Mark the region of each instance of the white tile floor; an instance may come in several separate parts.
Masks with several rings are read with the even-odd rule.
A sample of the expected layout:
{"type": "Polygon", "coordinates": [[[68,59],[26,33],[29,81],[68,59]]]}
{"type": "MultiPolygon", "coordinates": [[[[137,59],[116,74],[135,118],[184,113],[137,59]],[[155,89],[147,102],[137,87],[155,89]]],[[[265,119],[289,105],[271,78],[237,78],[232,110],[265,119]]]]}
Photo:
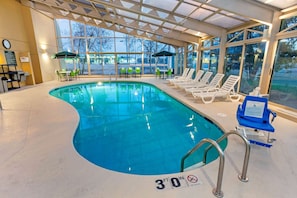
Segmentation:
{"type": "MultiPolygon", "coordinates": [[[[103,169],[92,164],[82,158],[73,148],[72,140],[79,118],[76,112],[71,106],[47,94],[53,88],[71,83],[80,83],[84,81],[94,81],[95,79],[82,80],[71,82],[61,82],[55,81],[0,94],[3,109],[0,114],[0,198],[51,198],[55,197],[114,198],[168,198],[215,197],[212,192],[217,183],[219,160],[201,168],[178,174],[151,176],[141,176],[118,173],[103,169]],[[173,178],[179,178],[181,187],[172,188],[169,181],[173,178]],[[188,175],[193,175],[199,178],[197,183],[186,182],[188,175]],[[161,179],[165,185],[165,189],[159,191],[161,179]]],[[[250,180],[246,183],[242,182],[237,178],[242,169],[242,164],[244,156],[244,146],[239,137],[229,136],[229,143],[225,153],[225,168],[223,178],[222,190],[225,197],[234,198],[247,198],[251,197],[272,198],[279,198],[296,197],[297,175],[297,124],[278,116],[273,124],[277,130],[273,136],[277,140],[271,149],[252,145],[247,175],[250,180]]],[[[159,80],[147,78],[141,78],[141,80],[152,83],[196,109],[202,114],[206,115],[226,131],[233,130],[237,123],[235,117],[237,103],[219,101],[206,105],[187,96],[182,92],[167,85],[165,80],[159,80]]]]}

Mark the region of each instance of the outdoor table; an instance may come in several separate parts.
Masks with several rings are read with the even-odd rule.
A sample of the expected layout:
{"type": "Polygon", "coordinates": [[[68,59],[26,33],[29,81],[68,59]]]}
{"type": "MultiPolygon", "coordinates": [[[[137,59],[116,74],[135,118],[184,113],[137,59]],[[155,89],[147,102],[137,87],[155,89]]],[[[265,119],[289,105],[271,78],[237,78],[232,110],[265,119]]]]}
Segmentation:
{"type": "Polygon", "coordinates": [[[165,79],[165,75],[167,71],[168,73],[168,69],[161,69],[158,71],[160,71],[162,75],[162,79],[165,79]]]}
{"type": "Polygon", "coordinates": [[[65,78],[68,82],[70,79],[70,75],[71,71],[65,70],[60,70],[59,73],[63,75],[64,77],[65,75],[65,78]]]}

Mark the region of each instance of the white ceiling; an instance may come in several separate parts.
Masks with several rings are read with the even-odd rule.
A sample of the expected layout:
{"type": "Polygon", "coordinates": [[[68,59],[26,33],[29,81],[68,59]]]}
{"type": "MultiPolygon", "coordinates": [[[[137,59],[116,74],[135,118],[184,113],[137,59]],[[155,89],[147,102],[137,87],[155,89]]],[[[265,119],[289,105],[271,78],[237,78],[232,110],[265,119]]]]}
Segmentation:
{"type": "Polygon", "coordinates": [[[297,0],[17,0],[23,4],[39,11],[51,13],[54,17],[61,18],[67,18],[92,24],[105,28],[167,43],[178,46],[182,46],[186,42],[193,43],[197,43],[200,38],[211,36],[220,36],[227,31],[247,23],[253,23],[261,22],[267,24],[271,24],[275,13],[288,8],[292,8],[297,10],[297,0]]]}
{"type": "Polygon", "coordinates": [[[297,1],[295,0],[253,0],[256,1],[261,2],[261,3],[273,6],[277,8],[284,9],[291,7],[295,5],[295,6],[297,5],[297,1]]]}

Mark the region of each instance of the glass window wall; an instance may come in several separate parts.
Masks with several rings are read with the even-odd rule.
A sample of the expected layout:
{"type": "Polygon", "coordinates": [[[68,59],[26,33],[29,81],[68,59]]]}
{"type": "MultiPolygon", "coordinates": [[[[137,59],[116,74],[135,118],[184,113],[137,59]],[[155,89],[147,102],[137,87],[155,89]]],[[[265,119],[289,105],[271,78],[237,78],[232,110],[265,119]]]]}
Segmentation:
{"type": "Polygon", "coordinates": [[[152,57],[153,54],[160,51],[168,51],[175,52],[175,48],[167,44],[149,40],[145,40],[122,33],[86,24],[65,19],[56,19],[57,40],[59,51],[65,51],[74,52],[79,54],[79,58],[73,63],[73,60],[60,60],[61,67],[70,70],[76,68],[80,68],[81,74],[106,75],[115,74],[117,70],[115,66],[127,65],[125,66],[141,67],[144,74],[154,74],[156,66],[163,67],[174,67],[174,57],[157,57],[159,58],[152,57]]]}
{"type": "Polygon", "coordinates": [[[71,51],[72,49],[72,39],[70,38],[61,38],[59,39],[58,40],[58,51],[71,51]]]}
{"type": "Polygon", "coordinates": [[[270,101],[282,105],[292,108],[297,109],[297,77],[296,79],[297,73],[297,36],[292,38],[287,38],[279,40],[274,64],[273,73],[271,81],[269,97],[270,101]]]}
{"type": "Polygon", "coordinates": [[[240,71],[241,59],[242,55],[242,51],[243,47],[241,46],[235,46],[233,47],[228,47],[226,50],[226,55],[224,65],[224,72],[225,74],[224,79],[227,79],[228,76],[233,75],[238,75],[239,77],[240,71]]]}
{"type": "Polygon", "coordinates": [[[246,45],[245,50],[245,57],[243,65],[243,70],[241,76],[240,86],[240,90],[238,90],[242,93],[248,94],[250,92],[255,88],[259,86],[259,82],[260,80],[263,62],[263,60],[265,49],[266,43],[264,42],[260,42],[262,43],[250,44],[246,45]]]}
{"type": "Polygon", "coordinates": [[[81,23],[73,21],[71,21],[71,25],[72,35],[74,37],[84,37],[85,35],[85,25],[81,23]]]}
{"type": "Polygon", "coordinates": [[[215,75],[217,72],[218,68],[219,50],[220,49],[213,49],[211,50],[203,50],[202,53],[202,60],[201,69],[206,71],[210,71],[214,73],[215,75]]]}
{"type": "Polygon", "coordinates": [[[247,39],[250,39],[259,38],[263,36],[264,29],[268,29],[268,26],[266,25],[258,25],[260,26],[255,26],[248,29],[247,32],[247,39]]]}
{"type": "Polygon", "coordinates": [[[242,41],[244,38],[243,29],[242,31],[232,32],[234,33],[229,33],[227,36],[227,42],[231,42],[229,43],[233,42],[242,41]]]}
{"type": "Polygon", "coordinates": [[[101,29],[95,26],[87,25],[86,26],[86,31],[87,37],[99,37],[101,36],[100,32],[102,32],[99,30],[101,29]]]}
{"type": "Polygon", "coordinates": [[[90,67],[90,71],[92,75],[103,75],[104,73],[104,57],[102,55],[98,54],[89,54],[90,67]]]}
{"type": "Polygon", "coordinates": [[[56,20],[56,31],[58,36],[61,37],[70,37],[70,27],[69,20],[65,19],[58,19],[60,20],[56,20]]]}
{"type": "Polygon", "coordinates": [[[187,66],[188,68],[192,68],[196,69],[197,65],[197,52],[188,52],[187,62],[187,66]]]}
{"type": "MultiPolygon", "coordinates": [[[[87,55],[85,54],[79,54],[79,59],[77,61],[77,65],[76,69],[77,67],[80,71],[80,74],[86,75],[88,74],[88,70],[87,55]]],[[[71,65],[69,65],[69,70],[73,70],[71,69],[75,68],[75,64],[74,67],[70,68],[71,66],[71,65]]]]}
{"type": "Polygon", "coordinates": [[[285,31],[283,30],[292,31],[297,30],[297,25],[296,27],[297,21],[297,16],[292,16],[294,17],[291,17],[287,19],[283,19],[281,22],[280,32],[281,31],[285,31]]]}
{"type": "Polygon", "coordinates": [[[87,39],[87,47],[88,51],[92,53],[93,52],[102,52],[101,47],[101,42],[100,38],[96,37],[92,38],[94,37],[90,37],[88,38],[87,39]]]}

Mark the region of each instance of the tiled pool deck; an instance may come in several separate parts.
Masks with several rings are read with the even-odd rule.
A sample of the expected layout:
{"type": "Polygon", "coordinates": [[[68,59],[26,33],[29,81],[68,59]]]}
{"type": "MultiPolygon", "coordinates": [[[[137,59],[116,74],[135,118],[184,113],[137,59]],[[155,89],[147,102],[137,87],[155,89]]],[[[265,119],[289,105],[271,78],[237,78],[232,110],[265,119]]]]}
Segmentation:
{"type": "MultiPolygon", "coordinates": [[[[48,92],[55,87],[71,84],[99,80],[90,78],[69,82],[63,82],[53,81],[34,86],[29,86],[0,95],[3,108],[0,113],[0,198],[56,198],[61,197],[82,198],[167,198],[216,197],[211,193],[217,182],[219,160],[201,168],[177,174],[150,176],[129,175],[110,171],[96,166],[83,159],[74,149],[72,142],[73,135],[78,123],[78,116],[76,112],[71,106],[60,100],[49,95],[48,92]],[[172,187],[172,178],[176,183],[176,178],[180,183],[179,187],[172,187]]],[[[240,138],[236,136],[229,136],[229,143],[225,153],[225,165],[222,188],[225,197],[232,198],[252,198],[257,197],[266,198],[287,198],[296,196],[297,176],[297,123],[288,120],[278,116],[273,124],[277,130],[272,136],[277,140],[271,148],[262,147],[251,145],[251,155],[247,174],[249,181],[245,183],[240,181],[238,176],[242,170],[245,148],[240,138]]],[[[204,104],[199,101],[195,101],[184,93],[167,85],[165,80],[150,78],[142,78],[138,80],[152,83],[211,119],[227,132],[234,129],[237,124],[235,114],[238,103],[234,102],[217,101],[211,104],[204,104]]]]}

